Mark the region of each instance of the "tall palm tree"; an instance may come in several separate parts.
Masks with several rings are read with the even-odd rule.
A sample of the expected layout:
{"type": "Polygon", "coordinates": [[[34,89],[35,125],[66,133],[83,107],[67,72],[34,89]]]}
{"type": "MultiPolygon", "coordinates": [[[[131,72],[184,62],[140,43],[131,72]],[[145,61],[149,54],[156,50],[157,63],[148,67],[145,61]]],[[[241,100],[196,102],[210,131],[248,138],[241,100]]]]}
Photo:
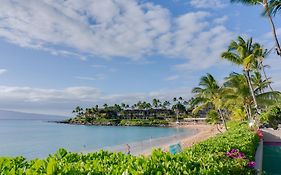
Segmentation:
{"type": "Polygon", "coordinates": [[[159,107],[159,100],[154,98],[152,102],[154,107],[157,108],[159,107]]]}
{"type": "Polygon", "coordinates": [[[278,13],[281,9],[281,0],[270,0],[269,6],[268,7],[268,11],[269,11],[271,15],[276,15],[276,13],[278,13]]]}
{"type": "Polygon", "coordinates": [[[251,38],[246,41],[240,36],[238,36],[237,41],[232,41],[229,46],[228,51],[223,52],[221,55],[222,59],[228,60],[229,61],[235,64],[243,67],[243,71],[248,83],[253,100],[255,109],[258,114],[260,114],[260,110],[258,106],[254,92],[254,90],[251,79],[250,72],[251,70],[252,72],[253,67],[256,63],[256,56],[253,51],[253,45],[252,38],[251,38]]]}
{"type": "Polygon", "coordinates": [[[169,107],[171,105],[169,101],[164,101],[162,106],[163,106],[164,109],[168,109],[166,108],[169,107]]]}
{"type": "Polygon", "coordinates": [[[255,65],[257,71],[262,72],[263,75],[266,81],[269,82],[268,85],[268,87],[272,90],[270,91],[274,91],[272,87],[271,88],[271,84],[270,77],[269,79],[265,71],[265,67],[268,67],[263,63],[264,61],[270,53],[272,51],[265,49],[263,49],[261,45],[259,43],[255,43],[253,46],[255,55],[256,55],[257,63],[256,67],[255,65]]]}
{"type": "MultiPolygon", "coordinates": [[[[252,108],[253,100],[249,86],[246,78],[243,74],[239,74],[234,72],[235,73],[232,73],[227,77],[225,79],[224,87],[229,89],[228,99],[225,105],[229,107],[231,111],[237,111],[237,109],[244,109],[244,110],[248,117],[248,119],[253,119],[252,112],[252,108]]],[[[262,85],[265,84],[258,79],[259,75],[254,74],[252,79],[253,83],[253,87],[255,88],[255,91],[254,91],[256,99],[260,106],[264,106],[269,105],[274,103],[276,102],[271,99],[279,98],[280,94],[280,93],[276,91],[264,92],[263,89],[264,89],[266,85],[262,85]]]]}
{"type": "Polygon", "coordinates": [[[276,51],[279,56],[281,56],[281,50],[280,43],[279,43],[276,31],[276,28],[272,18],[271,11],[274,12],[275,12],[281,9],[280,4],[280,0],[271,0],[269,4],[268,0],[231,0],[231,2],[236,3],[241,3],[249,5],[259,5],[257,4],[263,5],[264,10],[264,14],[268,17],[272,30],[272,32],[276,47],[276,51]],[[279,1],[279,3],[276,3],[276,1],[279,1]]]}
{"type": "Polygon", "coordinates": [[[227,77],[225,79],[224,87],[226,87],[232,89],[232,93],[229,94],[230,98],[231,97],[226,104],[232,111],[236,109],[232,109],[237,107],[242,106],[244,109],[248,117],[248,119],[252,119],[252,110],[251,106],[253,102],[253,98],[252,98],[249,86],[246,78],[244,75],[236,73],[232,73],[227,77]]]}
{"type": "MultiPolygon", "coordinates": [[[[265,79],[262,79],[262,77],[260,73],[261,72],[257,72],[255,71],[251,77],[252,83],[254,87],[254,90],[255,94],[262,93],[264,92],[267,87],[269,87],[271,82],[265,79]]],[[[273,91],[272,89],[271,91],[273,91]]]]}
{"type": "Polygon", "coordinates": [[[125,103],[121,103],[122,110],[123,109],[127,108],[126,107],[126,104],[125,103]]]}
{"type": "Polygon", "coordinates": [[[192,101],[192,106],[196,106],[193,110],[192,112],[195,113],[202,109],[207,108],[211,105],[212,106],[216,109],[227,131],[227,127],[225,118],[223,113],[224,95],[226,92],[224,88],[218,85],[217,81],[214,78],[211,74],[207,74],[206,76],[201,77],[199,84],[199,87],[196,87],[191,91],[196,94],[194,99],[192,101]]]}

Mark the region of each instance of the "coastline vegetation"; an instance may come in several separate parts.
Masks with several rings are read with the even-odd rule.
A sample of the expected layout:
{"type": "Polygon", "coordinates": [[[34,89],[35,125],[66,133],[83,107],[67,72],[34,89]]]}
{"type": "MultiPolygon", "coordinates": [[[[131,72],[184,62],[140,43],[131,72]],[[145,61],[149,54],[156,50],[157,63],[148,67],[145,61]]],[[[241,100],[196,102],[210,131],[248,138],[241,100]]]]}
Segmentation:
{"type": "MultiPolygon", "coordinates": [[[[75,117],[62,122],[72,124],[93,125],[103,125],[126,126],[168,126],[170,122],[174,122],[184,118],[192,117],[193,115],[191,112],[190,100],[186,101],[181,97],[178,98],[174,97],[173,102],[167,101],[162,102],[158,99],[153,99],[152,103],[144,101],[140,101],[135,104],[131,105],[123,103],[119,105],[120,104],[115,104],[111,106],[105,104],[101,107],[97,106],[90,108],[86,108],[84,109],[78,106],[73,110],[75,117]]],[[[201,114],[203,114],[205,110],[201,110],[201,114]]]]}
{"type": "Polygon", "coordinates": [[[256,132],[249,129],[246,123],[232,123],[228,125],[229,129],[228,131],[218,136],[209,139],[184,150],[184,151],[175,155],[157,150],[154,151],[151,156],[146,157],[142,156],[138,156],[126,155],[122,153],[114,153],[103,151],[86,154],[68,152],[62,148],[55,154],[50,156],[45,159],[37,159],[29,161],[22,157],[12,158],[0,158],[0,172],[3,174],[20,174],[24,175],[43,174],[76,174],[143,174],[198,174],[202,175],[217,174],[254,174],[253,163],[255,151],[259,142],[259,138],[256,132]]]}

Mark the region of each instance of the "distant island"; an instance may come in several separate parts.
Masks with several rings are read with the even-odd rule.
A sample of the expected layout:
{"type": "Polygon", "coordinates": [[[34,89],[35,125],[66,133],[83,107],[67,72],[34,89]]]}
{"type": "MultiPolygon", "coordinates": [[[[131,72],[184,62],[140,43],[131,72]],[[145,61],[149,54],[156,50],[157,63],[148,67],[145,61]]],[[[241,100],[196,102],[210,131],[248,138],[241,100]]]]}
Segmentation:
{"type": "Polygon", "coordinates": [[[63,120],[67,118],[66,116],[54,115],[40,114],[34,113],[30,113],[14,111],[4,110],[0,110],[0,120],[37,120],[50,121],[54,121],[63,120]]]}
{"type": "MultiPolygon", "coordinates": [[[[152,103],[141,101],[137,103],[130,106],[130,105],[124,103],[120,104],[115,104],[111,106],[104,104],[102,108],[97,105],[91,108],[86,108],[84,109],[78,106],[73,110],[75,117],[62,121],[61,123],[73,124],[84,125],[92,125],[115,126],[169,126],[170,124],[183,119],[193,117],[192,111],[192,107],[190,105],[190,100],[186,101],[181,97],[177,98],[175,97],[172,103],[168,101],[161,102],[159,99],[153,99],[152,103]]],[[[204,109],[197,115],[203,116],[207,113],[204,109]]]]}

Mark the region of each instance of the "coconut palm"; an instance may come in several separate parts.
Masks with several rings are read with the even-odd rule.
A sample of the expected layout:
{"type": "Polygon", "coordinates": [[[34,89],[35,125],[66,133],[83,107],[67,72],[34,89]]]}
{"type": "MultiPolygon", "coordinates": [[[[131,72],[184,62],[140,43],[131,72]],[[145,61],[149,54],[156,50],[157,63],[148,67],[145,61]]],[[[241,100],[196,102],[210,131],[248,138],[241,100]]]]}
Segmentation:
{"type": "Polygon", "coordinates": [[[72,113],[76,113],[79,117],[80,116],[84,114],[83,108],[82,108],[79,106],[78,106],[72,111],[72,113]]]}
{"type": "Polygon", "coordinates": [[[172,104],[168,101],[164,101],[162,106],[163,106],[164,109],[168,109],[166,108],[168,107],[172,104]]]}
{"type": "Polygon", "coordinates": [[[252,110],[251,106],[253,103],[253,99],[251,95],[250,89],[246,78],[244,75],[236,73],[232,73],[227,77],[225,79],[224,87],[226,87],[232,89],[232,93],[228,95],[230,96],[230,97],[226,104],[231,111],[235,111],[234,107],[235,108],[239,108],[242,106],[244,109],[248,117],[248,119],[252,119],[252,110]]]}
{"type": "Polygon", "coordinates": [[[226,129],[227,129],[227,127],[224,114],[223,115],[224,95],[227,94],[226,89],[222,88],[224,87],[219,86],[217,82],[211,74],[207,74],[206,76],[201,77],[199,84],[199,87],[195,87],[191,92],[195,93],[195,98],[191,101],[192,106],[196,106],[193,110],[192,112],[195,113],[205,108],[209,108],[211,106],[217,111],[226,129]]]}
{"type": "Polygon", "coordinates": [[[268,85],[268,87],[272,90],[270,91],[274,91],[272,87],[271,88],[271,83],[270,78],[269,79],[265,71],[265,68],[269,66],[264,65],[264,61],[270,53],[270,50],[264,49],[262,47],[259,43],[255,43],[253,46],[255,55],[256,55],[257,62],[255,68],[258,71],[262,73],[264,77],[267,82],[270,82],[268,85]]]}
{"type": "Polygon", "coordinates": [[[154,107],[157,108],[158,108],[159,102],[158,104],[159,100],[157,99],[153,99],[153,101],[152,102],[154,107]]]}
{"type": "MultiPolygon", "coordinates": [[[[267,87],[269,87],[271,82],[265,79],[262,79],[262,77],[260,73],[261,72],[257,72],[255,71],[251,77],[252,82],[254,89],[255,94],[261,93],[264,92],[267,87]]],[[[272,89],[271,91],[273,91],[272,89]]]]}
{"type": "Polygon", "coordinates": [[[271,12],[275,12],[275,13],[281,9],[281,7],[280,0],[271,0],[269,4],[268,0],[231,0],[231,2],[236,3],[241,3],[249,5],[262,5],[264,9],[264,14],[268,17],[272,30],[272,32],[274,39],[276,47],[276,51],[279,56],[281,56],[281,49],[280,44],[278,40],[276,32],[276,28],[272,18],[271,12]]]}
{"type": "MultiPolygon", "coordinates": [[[[251,91],[248,84],[247,79],[244,74],[232,73],[227,77],[225,79],[224,87],[229,89],[228,99],[225,103],[225,107],[226,106],[232,111],[233,115],[237,115],[242,113],[241,109],[243,109],[246,114],[247,114],[248,118],[249,119],[253,119],[252,112],[253,98],[251,94],[251,91]]],[[[280,93],[276,91],[264,92],[263,89],[265,88],[264,83],[259,80],[259,75],[251,80],[256,82],[257,83],[253,82],[253,86],[255,89],[254,93],[257,101],[260,105],[261,106],[266,106],[271,104],[274,103],[273,98],[278,98],[280,93]]]]}
{"type": "Polygon", "coordinates": [[[106,109],[108,108],[108,104],[105,103],[103,106],[105,110],[106,109]]]}
{"type": "Polygon", "coordinates": [[[276,15],[276,13],[278,13],[281,9],[281,0],[271,0],[268,7],[268,11],[269,11],[271,15],[276,15]]]}
{"type": "Polygon", "coordinates": [[[222,59],[228,60],[229,61],[235,64],[243,67],[243,71],[247,81],[253,99],[254,105],[255,108],[257,113],[260,114],[260,110],[258,106],[254,92],[254,90],[251,79],[250,72],[251,71],[253,70],[255,66],[252,66],[257,64],[257,56],[254,51],[253,46],[252,38],[251,38],[246,41],[240,36],[238,36],[237,41],[232,41],[229,46],[228,51],[223,52],[221,55],[222,59]]]}

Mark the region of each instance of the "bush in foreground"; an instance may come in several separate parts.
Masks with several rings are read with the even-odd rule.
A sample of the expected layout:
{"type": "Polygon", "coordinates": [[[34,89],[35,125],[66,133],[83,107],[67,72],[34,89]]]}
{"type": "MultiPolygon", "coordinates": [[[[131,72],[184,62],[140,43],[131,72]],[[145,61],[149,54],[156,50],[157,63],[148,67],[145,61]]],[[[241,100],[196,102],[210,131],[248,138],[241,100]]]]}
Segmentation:
{"type": "Polygon", "coordinates": [[[231,125],[229,131],[200,143],[193,146],[176,155],[172,155],[169,153],[165,153],[160,150],[155,150],[151,156],[147,157],[141,156],[137,157],[120,153],[111,153],[106,151],[102,151],[85,155],[81,154],[68,152],[62,148],[55,154],[50,156],[43,160],[37,159],[29,161],[21,157],[13,158],[0,158],[0,174],[21,174],[25,175],[44,174],[50,175],[54,174],[69,175],[74,175],[83,174],[87,175],[96,174],[155,174],[159,175],[166,174],[201,174],[199,175],[222,174],[226,175],[229,174],[255,174],[254,169],[253,169],[247,165],[251,165],[254,159],[254,155],[259,139],[255,132],[249,130],[245,124],[234,124],[236,125],[231,125]],[[235,158],[233,156],[229,156],[229,152],[231,149],[233,154],[233,149],[240,152],[243,156],[235,158]]]}

